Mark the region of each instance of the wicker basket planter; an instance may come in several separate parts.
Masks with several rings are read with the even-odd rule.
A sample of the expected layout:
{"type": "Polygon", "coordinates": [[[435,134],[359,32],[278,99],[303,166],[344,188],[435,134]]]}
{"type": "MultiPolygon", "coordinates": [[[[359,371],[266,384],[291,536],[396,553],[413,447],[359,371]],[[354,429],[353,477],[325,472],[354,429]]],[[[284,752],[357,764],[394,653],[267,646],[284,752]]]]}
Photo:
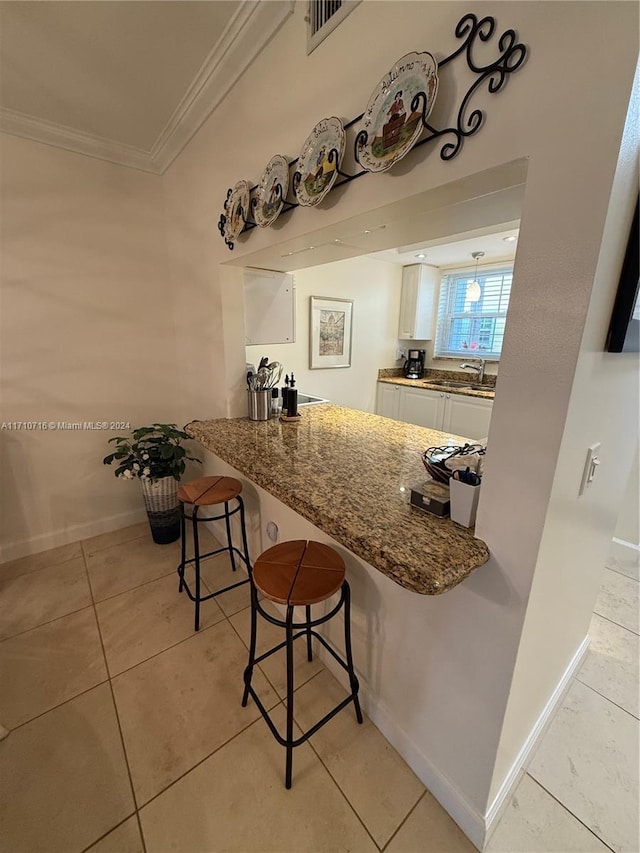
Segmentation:
{"type": "Polygon", "coordinates": [[[158,544],[168,544],[177,540],[180,536],[180,508],[177,496],[178,482],[172,475],[156,480],[141,478],[140,480],[142,491],[153,539],[158,544]]]}

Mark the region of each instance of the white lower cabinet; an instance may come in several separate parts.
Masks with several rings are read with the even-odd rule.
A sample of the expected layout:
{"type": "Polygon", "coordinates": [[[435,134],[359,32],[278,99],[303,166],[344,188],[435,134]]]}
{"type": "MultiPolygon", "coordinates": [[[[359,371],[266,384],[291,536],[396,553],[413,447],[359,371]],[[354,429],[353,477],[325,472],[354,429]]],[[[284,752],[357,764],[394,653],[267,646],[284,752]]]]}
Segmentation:
{"type": "Polygon", "coordinates": [[[493,403],[491,400],[463,395],[378,382],[376,414],[440,431],[475,439],[484,438],[488,435],[493,403]]]}
{"type": "Polygon", "coordinates": [[[378,382],[376,405],[376,413],[384,417],[392,418],[398,420],[400,419],[399,413],[400,393],[401,386],[382,382],[378,382]]]}
{"type": "Polygon", "coordinates": [[[405,386],[400,386],[399,420],[409,423],[434,429],[439,429],[443,421],[445,404],[445,397],[442,393],[405,386]]]}
{"type": "Polygon", "coordinates": [[[492,400],[461,395],[445,393],[445,406],[442,431],[478,440],[486,438],[489,432],[493,404],[492,400]]]}

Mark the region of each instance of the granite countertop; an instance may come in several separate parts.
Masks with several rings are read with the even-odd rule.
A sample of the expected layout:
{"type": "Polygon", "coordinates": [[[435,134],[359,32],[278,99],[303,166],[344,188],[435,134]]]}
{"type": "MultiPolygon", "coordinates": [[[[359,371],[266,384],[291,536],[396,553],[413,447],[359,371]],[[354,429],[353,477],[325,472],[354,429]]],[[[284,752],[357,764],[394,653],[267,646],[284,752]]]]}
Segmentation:
{"type": "Polygon", "coordinates": [[[495,386],[497,377],[493,375],[485,375],[482,385],[487,387],[480,390],[468,388],[447,387],[435,384],[429,380],[467,382],[471,384],[480,384],[475,382],[476,374],[471,372],[464,372],[429,369],[425,369],[423,379],[408,379],[403,376],[402,369],[394,368],[380,369],[378,373],[378,381],[398,385],[404,385],[418,388],[493,400],[495,396],[495,386]]]}
{"type": "Polygon", "coordinates": [[[286,423],[276,419],[258,423],[245,418],[193,421],[184,429],[206,448],[398,584],[419,594],[436,595],[451,589],[490,558],[486,543],[449,519],[436,517],[410,506],[410,488],[428,479],[420,456],[426,448],[446,443],[447,434],[328,403],[301,407],[299,423],[286,423]]]}

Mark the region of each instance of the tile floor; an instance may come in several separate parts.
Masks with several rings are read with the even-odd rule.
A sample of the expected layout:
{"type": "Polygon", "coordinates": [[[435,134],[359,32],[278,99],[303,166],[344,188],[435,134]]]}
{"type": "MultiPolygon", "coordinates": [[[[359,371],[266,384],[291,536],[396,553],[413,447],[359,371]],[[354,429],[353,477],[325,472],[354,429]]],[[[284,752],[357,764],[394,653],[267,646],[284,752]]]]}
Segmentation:
{"type": "MultiPolygon", "coordinates": [[[[358,727],[350,710],[340,714],[294,754],[294,788],[287,793],[282,784],[283,754],[252,705],[241,709],[241,673],[245,665],[249,623],[247,586],[206,603],[201,631],[194,636],[192,603],[177,594],[178,545],[155,546],[142,524],[0,566],[0,722],[11,732],[0,744],[0,850],[7,853],[150,853],[214,851],[338,851],[406,853],[474,853],[471,844],[370,721],[358,727]]],[[[590,653],[540,745],[487,849],[492,853],[637,852],[638,660],[638,578],[628,566],[608,566],[592,623],[590,653]]],[[[296,659],[296,724],[304,729],[345,693],[318,661],[309,664],[301,646],[296,659]]],[[[263,664],[254,682],[275,719],[283,722],[284,663],[275,656],[263,664]]],[[[203,575],[210,589],[228,584],[229,566],[224,556],[208,560],[203,575]]],[[[261,624],[263,643],[271,643],[275,628],[261,624]]]]}

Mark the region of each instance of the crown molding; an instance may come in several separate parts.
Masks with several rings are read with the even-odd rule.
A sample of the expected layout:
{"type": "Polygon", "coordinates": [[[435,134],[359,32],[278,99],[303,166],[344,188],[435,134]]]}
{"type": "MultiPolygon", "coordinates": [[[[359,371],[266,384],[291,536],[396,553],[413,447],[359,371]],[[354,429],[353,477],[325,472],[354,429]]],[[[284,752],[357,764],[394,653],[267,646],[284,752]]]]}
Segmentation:
{"type": "Polygon", "coordinates": [[[151,149],[151,158],[160,173],[164,172],[233,87],[242,75],[293,12],[295,5],[294,0],[279,2],[244,0],[207,58],[165,127],[151,149]]]}
{"type": "Polygon", "coordinates": [[[0,131],[77,153],[158,175],[165,171],[224,98],[253,61],[293,12],[296,0],[273,2],[266,0],[242,0],[241,4],[207,57],[188,89],[151,149],[147,151],[112,140],[80,131],[6,108],[0,108],[0,131]]]}
{"type": "Polygon", "coordinates": [[[0,108],[0,131],[9,134],[106,161],[152,173],[159,174],[158,169],[146,151],[98,136],[85,133],[74,129],[6,108],[0,108]]]}

